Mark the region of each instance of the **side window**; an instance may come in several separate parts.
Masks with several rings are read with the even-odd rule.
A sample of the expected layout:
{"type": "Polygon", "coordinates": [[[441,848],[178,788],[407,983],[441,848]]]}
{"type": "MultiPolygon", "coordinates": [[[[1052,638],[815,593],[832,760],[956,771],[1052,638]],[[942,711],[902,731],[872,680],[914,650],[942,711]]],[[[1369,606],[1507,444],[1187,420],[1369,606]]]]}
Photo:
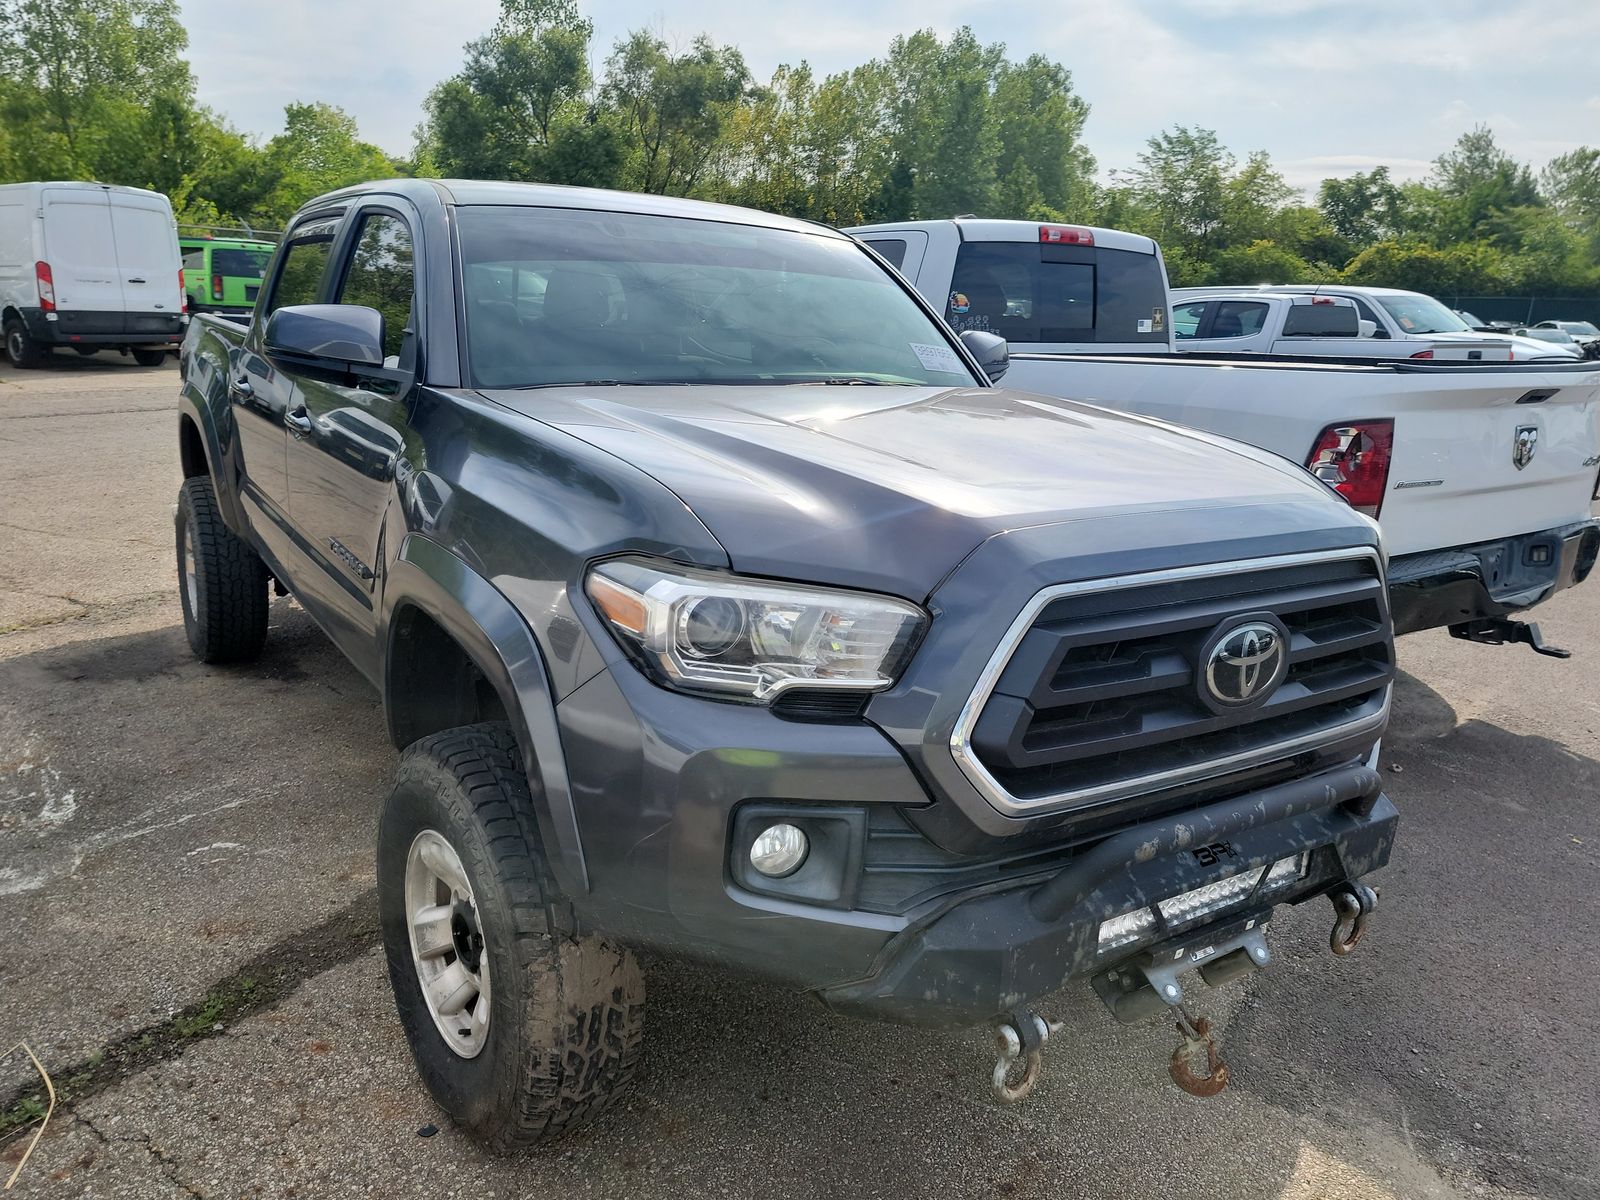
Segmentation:
{"type": "Polygon", "coordinates": [[[1361,297],[1352,297],[1359,314],[1359,319],[1373,322],[1376,328],[1373,337],[1377,339],[1389,339],[1390,335],[1384,322],[1370,306],[1361,297]]]}
{"type": "Polygon", "coordinates": [[[1268,305],[1258,302],[1220,301],[1208,336],[1215,338],[1244,337],[1253,336],[1261,331],[1265,322],[1268,305]]]}
{"type": "Polygon", "coordinates": [[[1201,301],[1177,306],[1173,310],[1173,334],[1176,340],[1191,339],[1195,337],[1205,310],[1205,302],[1201,301]]]}
{"type": "Polygon", "coordinates": [[[903,266],[907,249],[907,242],[903,239],[865,239],[866,243],[898,270],[903,266]]]}
{"type": "Polygon", "coordinates": [[[286,240],[282,261],[265,314],[269,314],[284,306],[316,303],[319,297],[321,283],[330,256],[333,240],[340,221],[335,219],[309,222],[291,231],[286,240]]]}
{"type": "Polygon", "coordinates": [[[411,324],[415,274],[411,233],[402,219],[389,213],[374,213],[363,218],[355,248],[337,298],[337,303],[366,306],[377,310],[384,316],[384,352],[387,366],[399,366],[402,360],[406,334],[411,324]]]}

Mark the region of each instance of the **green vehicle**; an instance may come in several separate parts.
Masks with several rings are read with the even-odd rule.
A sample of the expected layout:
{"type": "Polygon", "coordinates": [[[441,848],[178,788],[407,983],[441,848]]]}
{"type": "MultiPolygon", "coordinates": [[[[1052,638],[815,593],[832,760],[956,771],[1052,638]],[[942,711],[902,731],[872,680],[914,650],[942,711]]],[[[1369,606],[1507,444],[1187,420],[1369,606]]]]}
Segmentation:
{"type": "Polygon", "coordinates": [[[266,241],[198,236],[186,236],[179,239],[183,257],[185,287],[190,311],[240,315],[248,315],[252,310],[267,267],[276,246],[266,241]]]}

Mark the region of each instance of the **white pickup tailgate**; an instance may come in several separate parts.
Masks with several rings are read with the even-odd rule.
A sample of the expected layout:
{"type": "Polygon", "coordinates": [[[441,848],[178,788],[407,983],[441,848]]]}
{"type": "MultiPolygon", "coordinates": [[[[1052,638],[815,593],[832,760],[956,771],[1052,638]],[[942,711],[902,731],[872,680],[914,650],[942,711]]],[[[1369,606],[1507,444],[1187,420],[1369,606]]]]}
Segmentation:
{"type": "Polygon", "coordinates": [[[1592,370],[1473,367],[1448,370],[1210,362],[1199,358],[1090,358],[1014,355],[1003,386],[1103,405],[1247,441],[1303,464],[1324,427],[1345,422],[1388,418],[1394,421],[1393,454],[1380,519],[1392,556],[1443,549],[1556,528],[1588,517],[1600,458],[1600,365],[1592,370]],[[1534,455],[1519,469],[1513,456],[1522,430],[1533,430],[1534,455]]]}

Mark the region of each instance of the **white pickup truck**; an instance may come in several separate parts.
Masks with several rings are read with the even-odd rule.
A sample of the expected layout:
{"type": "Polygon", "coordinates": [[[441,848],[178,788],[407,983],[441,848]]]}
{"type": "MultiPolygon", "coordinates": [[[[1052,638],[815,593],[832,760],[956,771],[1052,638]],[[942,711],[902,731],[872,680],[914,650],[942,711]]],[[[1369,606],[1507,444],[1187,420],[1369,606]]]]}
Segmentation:
{"type": "Polygon", "coordinates": [[[1522,334],[1489,331],[1475,328],[1435,298],[1425,294],[1397,289],[1343,284],[1263,285],[1253,286],[1221,285],[1174,289],[1171,294],[1174,305],[1202,298],[1258,299],[1270,295],[1308,295],[1349,300],[1373,330],[1362,335],[1373,340],[1361,351],[1363,357],[1388,358],[1448,359],[1474,361],[1562,361],[1583,356],[1522,334]]]}
{"type": "Polygon", "coordinates": [[[1219,288],[1215,289],[1181,289],[1173,293],[1172,324],[1175,349],[1186,353],[1235,353],[1488,362],[1510,362],[1515,358],[1510,343],[1486,335],[1474,335],[1475,341],[1452,336],[1411,335],[1378,337],[1375,320],[1362,318],[1354,298],[1314,293],[1271,293],[1254,289],[1219,288]]]}
{"type": "Polygon", "coordinates": [[[864,227],[848,231],[889,259],[956,329],[998,333],[1011,343],[1007,384],[1052,397],[1071,398],[1244,441],[1304,464],[1359,510],[1380,521],[1390,557],[1390,591],[1397,633],[1447,625],[1459,637],[1491,644],[1520,641],[1545,651],[1537,627],[1508,619],[1588,577],[1600,552],[1600,522],[1590,516],[1600,462],[1600,363],[1508,363],[1173,353],[1171,307],[1160,250],[1152,240],[1116,231],[1030,222],[956,219],[864,227]]]}

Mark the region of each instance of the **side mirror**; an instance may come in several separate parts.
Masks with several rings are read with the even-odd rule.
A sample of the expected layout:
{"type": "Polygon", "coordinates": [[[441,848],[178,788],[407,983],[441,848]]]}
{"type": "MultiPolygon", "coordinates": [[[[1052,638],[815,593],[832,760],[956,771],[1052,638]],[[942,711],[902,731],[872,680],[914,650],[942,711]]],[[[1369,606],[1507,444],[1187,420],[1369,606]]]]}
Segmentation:
{"type": "Polygon", "coordinates": [[[1009,367],[1009,353],[1007,340],[988,331],[968,330],[959,334],[960,340],[976,359],[990,381],[997,382],[1005,375],[1009,367]]]}
{"type": "Polygon", "coordinates": [[[375,308],[338,304],[289,305],[273,312],[267,322],[262,350],[268,359],[287,358],[294,365],[340,370],[364,367],[379,368],[383,365],[384,317],[375,308]]]}
{"type": "Polygon", "coordinates": [[[1361,338],[1373,338],[1377,331],[1377,326],[1376,322],[1366,319],[1358,319],[1358,336],[1361,338]]]}

